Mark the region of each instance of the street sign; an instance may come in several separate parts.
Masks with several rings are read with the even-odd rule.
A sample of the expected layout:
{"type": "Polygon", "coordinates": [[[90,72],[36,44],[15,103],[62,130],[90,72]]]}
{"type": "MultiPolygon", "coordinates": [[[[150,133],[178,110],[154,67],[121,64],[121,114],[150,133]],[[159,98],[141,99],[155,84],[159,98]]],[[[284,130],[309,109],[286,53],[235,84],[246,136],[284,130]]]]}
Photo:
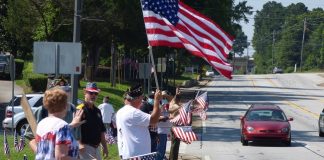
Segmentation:
{"type": "Polygon", "coordinates": [[[81,72],[81,43],[63,42],[34,42],[33,55],[34,60],[33,61],[34,66],[33,67],[35,73],[54,74],[80,74],[81,72]]]}
{"type": "Polygon", "coordinates": [[[152,71],[152,64],[150,63],[139,63],[139,79],[149,79],[151,75],[152,71]]]}

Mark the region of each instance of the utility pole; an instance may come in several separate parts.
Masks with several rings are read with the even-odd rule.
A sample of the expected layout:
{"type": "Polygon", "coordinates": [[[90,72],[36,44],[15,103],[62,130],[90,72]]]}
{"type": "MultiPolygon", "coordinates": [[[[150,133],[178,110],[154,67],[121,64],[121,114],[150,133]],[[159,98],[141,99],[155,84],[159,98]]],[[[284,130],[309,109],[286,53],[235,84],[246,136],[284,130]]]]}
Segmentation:
{"type": "MultiPolygon", "coordinates": [[[[73,36],[73,42],[76,43],[80,42],[80,30],[81,14],[80,16],[81,8],[81,0],[75,0],[75,4],[74,19],[73,36]]],[[[76,105],[77,104],[78,92],[78,75],[74,74],[72,74],[71,77],[72,95],[72,103],[76,105]]]]}
{"type": "Polygon", "coordinates": [[[303,35],[302,40],[301,52],[300,61],[300,72],[302,72],[302,66],[303,56],[304,42],[305,37],[306,25],[306,18],[305,16],[304,23],[303,35]]]}
{"type": "Polygon", "coordinates": [[[273,34],[272,48],[272,69],[274,66],[274,52],[275,38],[275,31],[274,29],[272,34],[273,34]]]}

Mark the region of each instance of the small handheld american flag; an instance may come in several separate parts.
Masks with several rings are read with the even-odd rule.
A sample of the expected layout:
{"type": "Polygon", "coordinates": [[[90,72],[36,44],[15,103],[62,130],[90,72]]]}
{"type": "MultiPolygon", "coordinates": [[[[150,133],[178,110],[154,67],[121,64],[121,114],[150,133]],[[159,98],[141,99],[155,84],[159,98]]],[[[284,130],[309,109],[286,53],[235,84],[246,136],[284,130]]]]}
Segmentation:
{"type": "Polygon", "coordinates": [[[6,154],[9,158],[10,154],[10,150],[7,138],[6,132],[4,129],[4,150],[5,156],[6,154]]]}
{"type": "Polygon", "coordinates": [[[156,160],[157,156],[157,152],[151,152],[153,153],[143,154],[145,155],[140,155],[128,158],[129,159],[123,159],[126,160],[156,160]]]}
{"type": "Polygon", "coordinates": [[[199,140],[198,139],[197,135],[193,132],[193,131],[191,126],[178,126],[176,127],[172,127],[172,132],[174,133],[175,137],[179,138],[182,141],[189,144],[193,141],[199,140]]]}

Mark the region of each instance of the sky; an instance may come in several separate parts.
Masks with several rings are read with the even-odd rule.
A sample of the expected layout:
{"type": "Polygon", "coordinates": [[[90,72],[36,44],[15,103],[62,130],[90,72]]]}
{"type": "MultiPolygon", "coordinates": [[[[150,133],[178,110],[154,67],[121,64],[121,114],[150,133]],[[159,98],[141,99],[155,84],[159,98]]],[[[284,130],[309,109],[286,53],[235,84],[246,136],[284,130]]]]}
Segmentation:
{"type": "MultiPolygon", "coordinates": [[[[308,6],[308,10],[312,10],[312,9],[320,7],[320,8],[324,8],[324,0],[272,0],[282,4],[285,8],[286,7],[294,2],[295,4],[300,2],[304,4],[307,8],[308,6]]],[[[249,23],[242,22],[240,23],[242,26],[243,32],[247,35],[248,39],[248,41],[251,41],[253,36],[254,24],[254,20],[253,18],[256,12],[253,12],[253,14],[248,16],[249,22],[249,23]]],[[[247,5],[253,7],[252,11],[256,11],[258,10],[260,11],[265,3],[269,2],[269,0],[247,0],[247,5]]],[[[254,51],[251,45],[248,49],[249,50],[245,50],[245,53],[249,52],[249,55],[252,55],[254,51]]],[[[235,0],[235,2],[236,4],[244,0],[235,0]]]]}

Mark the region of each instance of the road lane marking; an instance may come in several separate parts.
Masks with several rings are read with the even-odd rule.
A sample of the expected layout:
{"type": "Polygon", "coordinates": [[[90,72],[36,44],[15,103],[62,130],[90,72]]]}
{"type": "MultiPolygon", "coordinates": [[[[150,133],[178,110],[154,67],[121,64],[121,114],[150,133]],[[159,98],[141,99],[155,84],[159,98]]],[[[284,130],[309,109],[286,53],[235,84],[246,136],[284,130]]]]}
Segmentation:
{"type": "Polygon", "coordinates": [[[253,78],[249,77],[251,76],[249,74],[248,78],[252,83],[253,87],[256,88],[255,85],[253,78]]]}
{"type": "Polygon", "coordinates": [[[306,109],[305,108],[294,103],[289,101],[286,101],[286,102],[288,105],[300,110],[306,113],[308,113],[314,117],[314,118],[318,119],[319,118],[319,114],[312,112],[306,109]]]}
{"type": "Polygon", "coordinates": [[[204,160],[210,160],[210,156],[209,155],[205,155],[204,160]]]}
{"type": "MultiPolygon", "coordinates": [[[[288,104],[290,106],[300,110],[304,112],[305,113],[307,113],[311,115],[315,118],[317,119],[319,118],[319,114],[312,112],[306,109],[306,108],[296,104],[290,101],[285,101],[287,105],[288,104]]],[[[271,79],[267,78],[267,79],[273,86],[278,87],[271,79]]]]}

